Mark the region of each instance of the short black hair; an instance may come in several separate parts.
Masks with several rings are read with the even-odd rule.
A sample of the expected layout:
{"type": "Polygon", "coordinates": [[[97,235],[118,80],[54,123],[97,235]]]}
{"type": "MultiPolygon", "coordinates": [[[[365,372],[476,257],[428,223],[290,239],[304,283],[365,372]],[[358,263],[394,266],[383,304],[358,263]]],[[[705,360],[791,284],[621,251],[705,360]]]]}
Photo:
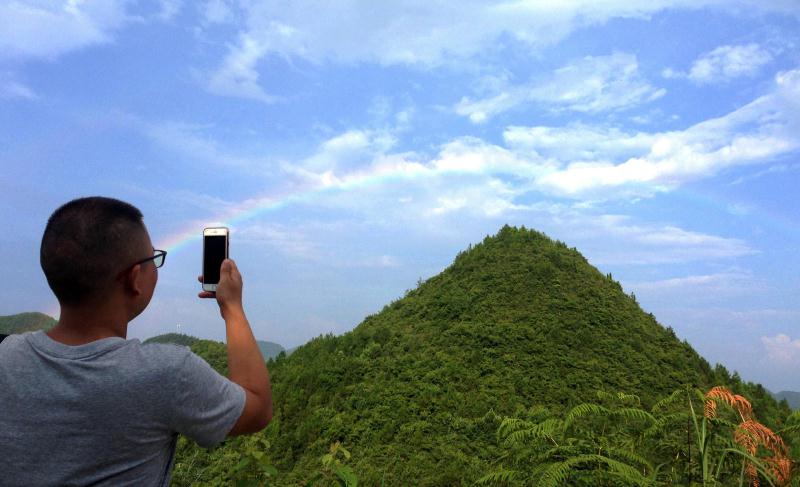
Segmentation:
{"type": "Polygon", "coordinates": [[[80,305],[102,298],[119,272],[128,264],[146,256],[135,255],[142,250],[136,245],[142,241],[145,230],[142,212],[128,203],[116,199],[96,196],[75,199],[58,208],[49,218],[43,234],[40,251],[40,263],[52,291],[62,305],[80,305]]]}

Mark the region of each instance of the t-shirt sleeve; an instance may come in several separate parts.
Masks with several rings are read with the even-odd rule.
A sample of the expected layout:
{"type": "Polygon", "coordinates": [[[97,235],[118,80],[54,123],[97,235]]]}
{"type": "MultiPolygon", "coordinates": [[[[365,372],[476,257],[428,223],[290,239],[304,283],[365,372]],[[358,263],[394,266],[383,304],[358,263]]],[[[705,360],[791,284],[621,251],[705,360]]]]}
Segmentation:
{"type": "Polygon", "coordinates": [[[241,415],[245,404],[246,394],[243,388],[217,372],[207,362],[186,348],[186,353],[178,360],[175,375],[176,392],[168,416],[169,426],[174,430],[196,441],[201,447],[212,448],[224,440],[241,415]]]}

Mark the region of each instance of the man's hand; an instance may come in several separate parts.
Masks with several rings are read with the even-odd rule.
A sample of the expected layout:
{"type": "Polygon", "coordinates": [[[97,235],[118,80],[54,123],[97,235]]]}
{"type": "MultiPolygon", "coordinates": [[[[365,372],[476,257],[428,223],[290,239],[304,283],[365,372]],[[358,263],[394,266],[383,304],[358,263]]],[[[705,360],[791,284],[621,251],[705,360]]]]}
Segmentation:
{"type": "MultiPolygon", "coordinates": [[[[239,312],[243,313],[242,298],[242,293],[243,283],[242,278],[235,263],[232,259],[226,259],[221,263],[220,274],[220,280],[217,286],[216,292],[202,291],[197,295],[201,298],[216,298],[223,318],[230,312],[239,312]]],[[[203,276],[198,276],[198,281],[203,282],[203,276]]]]}

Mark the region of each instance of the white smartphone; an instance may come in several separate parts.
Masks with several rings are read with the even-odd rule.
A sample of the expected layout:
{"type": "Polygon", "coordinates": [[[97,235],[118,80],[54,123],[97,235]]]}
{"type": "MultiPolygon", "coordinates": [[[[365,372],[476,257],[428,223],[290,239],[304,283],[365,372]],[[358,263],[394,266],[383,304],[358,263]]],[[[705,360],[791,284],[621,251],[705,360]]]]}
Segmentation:
{"type": "Polygon", "coordinates": [[[220,279],[220,268],[224,259],[228,258],[229,242],[229,229],[225,227],[215,227],[203,229],[203,258],[202,273],[203,277],[202,290],[215,292],[220,279]]]}

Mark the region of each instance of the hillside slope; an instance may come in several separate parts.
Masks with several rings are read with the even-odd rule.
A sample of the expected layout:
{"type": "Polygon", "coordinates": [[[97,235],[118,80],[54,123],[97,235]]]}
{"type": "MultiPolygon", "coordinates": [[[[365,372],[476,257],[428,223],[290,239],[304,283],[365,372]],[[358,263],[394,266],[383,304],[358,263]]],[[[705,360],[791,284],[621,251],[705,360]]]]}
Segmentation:
{"type": "Polygon", "coordinates": [[[789,406],[790,407],[795,410],[800,409],[800,392],[794,391],[783,391],[771,394],[777,401],[786,400],[789,406]]]}
{"type": "Polygon", "coordinates": [[[53,318],[40,312],[27,312],[13,315],[0,316],[0,334],[15,334],[39,330],[49,330],[58,322],[53,318]]]}
{"type": "Polygon", "coordinates": [[[459,254],[452,265],[342,336],[321,336],[270,363],[275,417],[267,432],[274,461],[282,475],[281,485],[301,483],[319,468],[319,460],[333,441],[340,441],[353,455],[350,464],[364,485],[405,485],[410,478],[415,485],[468,485],[487,471],[500,453],[495,436],[497,425],[488,412],[514,414],[539,404],[557,411],[593,399],[597,390],[638,394],[646,406],[686,383],[704,388],[718,384],[728,385],[752,398],[760,418],[786,415],[762,387],[746,384],[720,366],[713,368],[689,346],[638,306],[634,298],[624,293],[619,284],[590,265],[580,253],[537,232],[505,226],[497,235],[459,254]]]}

